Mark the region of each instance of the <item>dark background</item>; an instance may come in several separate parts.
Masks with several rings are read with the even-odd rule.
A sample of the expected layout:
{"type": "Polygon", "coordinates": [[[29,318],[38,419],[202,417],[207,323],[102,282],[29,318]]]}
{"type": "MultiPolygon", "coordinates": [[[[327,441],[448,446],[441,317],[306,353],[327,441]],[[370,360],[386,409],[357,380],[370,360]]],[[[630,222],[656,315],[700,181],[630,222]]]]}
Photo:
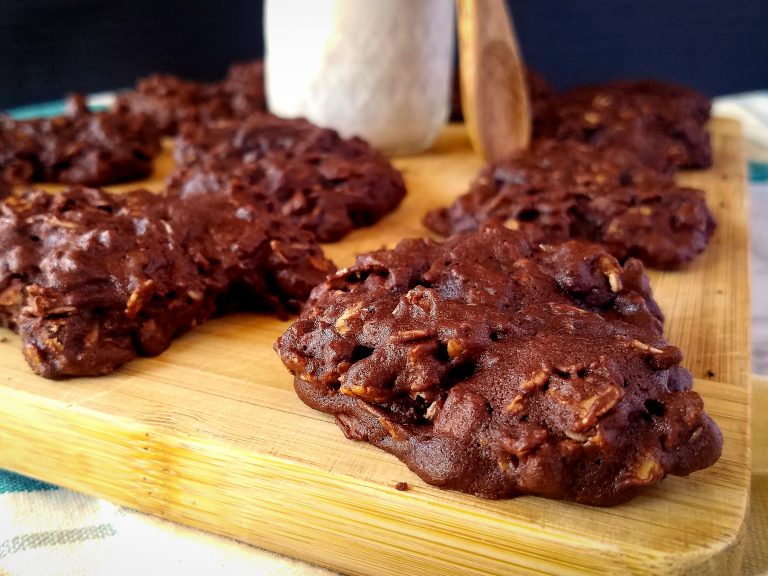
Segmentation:
{"type": "MultiPolygon", "coordinates": [[[[0,108],[60,98],[68,91],[90,92],[131,86],[137,78],[157,70],[198,79],[218,79],[231,61],[259,57],[263,51],[262,2],[255,0],[0,0],[0,108]]],[[[768,0],[509,0],[526,60],[559,88],[618,77],[649,76],[686,83],[712,95],[768,88],[768,0]]]]}

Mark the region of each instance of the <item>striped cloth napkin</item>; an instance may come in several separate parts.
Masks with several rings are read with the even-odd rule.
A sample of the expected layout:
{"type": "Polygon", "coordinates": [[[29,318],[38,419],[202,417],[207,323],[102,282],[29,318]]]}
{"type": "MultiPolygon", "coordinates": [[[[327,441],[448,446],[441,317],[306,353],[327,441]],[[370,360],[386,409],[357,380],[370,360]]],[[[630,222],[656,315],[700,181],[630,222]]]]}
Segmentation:
{"type": "MultiPolygon", "coordinates": [[[[221,573],[285,576],[302,575],[332,575],[329,571],[231,540],[139,513],[92,497],[0,470],[0,576],[69,576],[159,574],[207,575],[221,573]]],[[[754,193],[768,194],[768,98],[768,93],[752,93],[715,100],[715,114],[739,119],[744,125],[754,193]]],[[[751,511],[747,529],[747,549],[742,570],[745,575],[768,574],[768,474],[754,477],[751,511]]],[[[16,111],[20,117],[54,113],[61,109],[60,103],[16,111]]],[[[753,437],[760,445],[753,446],[754,456],[768,462],[768,442],[762,434],[753,433],[753,437]]],[[[757,380],[755,386],[755,401],[768,404],[768,380],[757,380]]],[[[108,103],[109,96],[99,95],[95,103],[108,103]]]]}
{"type": "Polygon", "coordinates": [[[732,118],[740,121],[743,127],[746,144],[746,152],[749,163],[750,179],[754,182],[768,182],[768,92],[760,91],[715,99],[713,109],[715,115],[732,118]]]}
{"type": "Polygon", "coordinates": [[[8,472],[0,472],[0,574],[11,576],[77,576],[178,574],[207,576],[220,573],[285,576],[311,576],[332,575],[329,571],[241,543],[146,515],[88,496],[8,472]]]}

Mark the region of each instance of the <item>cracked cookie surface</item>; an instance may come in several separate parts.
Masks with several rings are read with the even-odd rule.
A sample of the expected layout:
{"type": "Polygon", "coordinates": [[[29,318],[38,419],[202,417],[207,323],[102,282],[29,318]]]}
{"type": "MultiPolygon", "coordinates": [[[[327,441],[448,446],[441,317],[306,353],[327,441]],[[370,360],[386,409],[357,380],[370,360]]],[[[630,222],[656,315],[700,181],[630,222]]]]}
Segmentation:
{"type": "Polygon", "coordinates": [[[15,120],[8,117],[0,117],[0,177],[14,183],[53,182],[98,186],[132,180],[140,180],[151,174],[153,157],[160,151],[160,134],[147,117],[128,113],[122,110],[93,112],[88,109],[82,94],[69,97],[67,113],[61,116],[26,120],[15,120]]]}
{"type": "Polygon", "coordinates": [[[484,167],[467,193],[458,198],[451,206],[430,211],[423,219],[427,227],[443,235],[474,230],[487,223],[497,223],[527,232],[543,242],[556,243],[576,238],[602,243],[620,260],[635,256],[650,266],[670,269],[679,267],[689,262],[705,249],[715,229],[715,221],[707,206],[703,191],[677,186],[671,171],[660,171],[644,166],[633,153],[620,148],[599,150],[585,143],[543,140],[521,155],[484,167]]]}
{"type": "Polygon", "coordinates": [[[369,226],[397,207],[407,192],[401,175],[387,159],[359,138],[343,138],[334,130],[318,127],[303,119],[284,119],[268,114],[253,114],[241,120],[214,122],[206,125],[188,126],[177,139],[175,151],[176,169],[169,188],[182,196],[188,188],[206,189],[212,194],[228,194],[233,186],[243,193],[250,191],[263,197],[281,216],[301,229],[311,231],[323,242],[337,241],[355,228],[369,226]]]}
{"type": "Polygon", "coordinates": [[[264,72],[261,60],[232,64],[225,79],[212,83],[197,82],[166,74],[155,74],[139,80],[134,90],[119,94],[116,101],[116,109],[149,117],[161,132],[168,135],[174,135],[187,123],[197,124],[243,117],[255,112],[263,112],[267,110],[264,88],[264,72]]]}
{"type": "Polygon", "coordinates": [[[396,248],[359,256],[354,266],[339,271],[314,290],[300,317],[276,343],[278,354],[295,377],[295,389],[302,400],[313,408],[333,414],[347,438],[366,441],[397,456],[428,483],[492,499],[530,494],[597,505],[612,505],[628,500],[669,474],[685,475],[713,464],[719,458],[722,439],[717,427],[704,411],[701,397],[691,389],[691,375],[679,365],[683,354],[664,340],[661,315],[639,260],[629,259],[623,266],[601,246],[575,241],[549,247],[533,243],[522,233],[490,226],[477,233],[454,236],[441,243],[421,239],[403,240],[396,248]]]}
{"type": "Polygon", "coordinates": [[[311,235],[281,222],[250,199],[200,195],[187,202],[139,190],[122,194],[109,194],[96,189],[75,187],[54,195],[34,190],[8,196],[0,205],[0,242],[5,249],[0,254],[0,324],[21,333],[25,357],[35,372],[49,378],[107,374],[138,355],[153,356],[165,350],[176,336],[200,324],[214,314],[237,309],[297,310],[314,286],[334,269],[311,235]]]}
{"type": "Polygon", "coordinates": [[[658,169],[679,168],[708,168],[713,164],[710,137],[706,129],[711,107],[709,99],[694,90],[682,86],[650,80],[625,80],[594,86],[585,86],[571,90],[555,97],[537,110],[534,137],[585,142],[599,149],[622,148],[633,152],[647,165],[658,169]]]}

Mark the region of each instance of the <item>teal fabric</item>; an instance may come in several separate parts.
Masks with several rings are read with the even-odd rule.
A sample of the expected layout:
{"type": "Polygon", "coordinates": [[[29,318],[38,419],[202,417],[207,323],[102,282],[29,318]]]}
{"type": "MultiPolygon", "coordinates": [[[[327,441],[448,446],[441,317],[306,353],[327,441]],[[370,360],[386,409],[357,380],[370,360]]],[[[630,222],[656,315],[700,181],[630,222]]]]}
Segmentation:
{"type": "Polygon", "coordinates": [[[46,103],[30,105],[16,108],[6,111],[9,115],[17,119],[28,119],[38,117],[43,117],[59,115],[64,113],[65,109],[65,105],[64,101],[55,101],[46,103]]]}
{"type": "Polygon", "coordinates": [[[46,483],[14,473],[0,470],[0,494],[14,492],[31,492],[51,490],[55,490],[59,487],[46,483]]]}
{"type": "Polygon", "coordinates": [[[749,178],[752,183],[764,183],[768,182],[768,163],[764,163],[752,161],[749,164],[749,178]]]}
{"type": "MultiPolygon", "coordinates": [[[[21,120],[39,117],[46,117],[60,115],[65,112],[66,104],[64,100],[60,100],[45,103],[35,104],[19,107],[6,111],[6,113],[15,118],[21,120]]],[[[105,107],[99,106],[91,106],[92,109],[98,110],[105,109],[105,107]]]]}

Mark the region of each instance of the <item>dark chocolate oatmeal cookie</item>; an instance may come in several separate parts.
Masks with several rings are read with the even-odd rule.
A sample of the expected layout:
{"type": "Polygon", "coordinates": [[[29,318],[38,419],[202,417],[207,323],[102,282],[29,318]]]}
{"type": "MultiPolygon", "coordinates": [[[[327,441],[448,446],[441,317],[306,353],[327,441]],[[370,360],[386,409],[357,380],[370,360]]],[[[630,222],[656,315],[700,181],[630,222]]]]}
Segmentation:
{"type": "Polygon", "coordinates": [[[384,157],[359,138],[344,139],[335,131],[318,127],[302,119],[283,119],[267,114],[254,114],[238,121],[223,121],[197,126],[187,126],[177,139],[175,153],[176,169],[168,187],[175,193],[182,193],[186,187],[206,187],[210,193],[229,193],[233,186],[243,192],[251,191],[266,198],[280,215],[298,227],[315,233],[320,241],[336,241],[355,228],[369,226],[396,208],[405,195],[405,186],[401,175],[384,157]]]}
{"type": "Polygon", "coordinates": [[[10,184],[0,175],[0,202],[12,193],[12,188],[10,184]]]}
{"type": "Polygon", "coordinates": [[[91,112],[86,106],[84,96],[76,95],[69,98],[67,112],[64,116],[26,120],[16,120],[0,115],[0,177],[14,183],[33,182],[58,182],[74,184],[101,185],[146,178],[152,171],[152,160],[160,149],[160,134],[146,117],[119,110],[113,111],[91,112]]]}
{"type": "Polygon", "coordinates": [[[499,227],[452,237],[442,243],[425,240],[403,240],[396,249],[359,256],[353,267],[339,271],[315,289],[299,318],[275,345],[284,363],[295,376],[295,388],[302,400],[312,407],[333,414],[347,438],[367,441],[397,456],[428,483],[489,498],[530,494],[596,505],[611,505],[626,501],[669,474],[686,475],[714,464],[721,452],[721,432],[703,410],[702,398],[691,390],[692,377],[680,364],[682,353],[664,340],[660,312],[653,299],[641,262],[630,258],[623,266],[601,247],[573,240],[555,247],[530,244],[523,234],[499,227]]]}
{"type": "Polygon", "coordinates": [[[135,90],[119,94],[116,103],[116,109],[150,117],[160,131],[169,135],[176,134],[181,127],[188,123],[203,124],[218,120],[244,117],[254,112],[266,112],[266,101],[264,91],[263,66],[261,60],[244,63],[236,63],[231,66],[225,79],[216,83],[205,83],[192,81],[165,74],[156,74],[143,79],[138,82],[135,90]]]}
{"type": "Polygon", "coordinates": [[[520,229],[547,243],[557,243],[576,237],[602,243],[620,261],[632,256],[640,258],[648,265],[661,268],[676,268],[690,261],[705,249],[715,227],[714,219],[707,207],[703,191],[676,186],[671,173],[646,167],[630,152],[622,148],[600,150],[583,143],[543,140],[519,156],[484,168],[470,190],[448,207],[434,210],[425,216],[425,225],[443,235],[474,230],[486,223],[502,223],[513,229],[520,229]]]}
{"type": "Polygon", "coordinates": [[[603,85],[578,88],[558,96],[537,110],[534,138],[550,138],[586,142],[598,148],[625,148],[635,153],[649,166],[665,169],[671,166],[681,168],[706,168],[712,165],[712,155],[710,139],[706,126],[710,113],[710,102],[706,97],[689,88],[648,80],[634,81],[619,81],[603,85]]]}
{"type": "Polygon", "coordinates": [[[196,326],[216,312],[245,307],[278,311],[297,310],[314,285],[334,269],[310,235],[281,222],[256,203],[243,199],[202,196],[184,203],[140,190],[115,196],[95,189],[76,187],[55,195],[33,190],[10,196],[0,205],[0,325],[21,333],[25,356],[35,372],[49,378],[106,374],[138,355],[155,355],[166,349],[175,336],[196,326]]]}

